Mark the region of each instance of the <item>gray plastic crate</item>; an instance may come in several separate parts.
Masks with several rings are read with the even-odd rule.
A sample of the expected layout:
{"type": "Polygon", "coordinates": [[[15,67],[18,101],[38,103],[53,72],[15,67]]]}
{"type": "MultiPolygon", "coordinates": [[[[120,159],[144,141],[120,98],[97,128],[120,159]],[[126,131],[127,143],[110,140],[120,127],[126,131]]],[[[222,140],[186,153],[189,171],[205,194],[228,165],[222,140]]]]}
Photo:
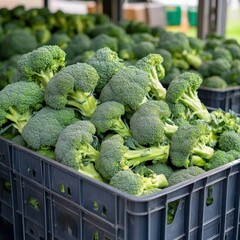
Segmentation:
{"type": "Polygon", "coordinates": [[[126,194],[106,184],[98,182],[85,176],[54,161],[43,157],[30,150],[7,141],[7,146],[10,152],[11,163],[19,164],[12,164],[12,182],[14,221],[14,233],[16,239],[30,239],[111,240],[159,240],[188,239],[192,240],[203,239],[222,239],[226,240],[239,239],[239,205],[240,193],[239,189],[240,181],[240,161],[238,160],[226,165],[208,172],[175,186],[167,188],[153,195],[140,198],[126,194]],[[180,201],[173,222],[167,225],[167,217],[169,202],[180,201]],[[25,174],[24,167],[35,169],[38,165],[43,178],[41,182],[36,178],[32,178],[25,174]],[[30,198],[36,199],[35,204],[29,205],[30,198]]]}

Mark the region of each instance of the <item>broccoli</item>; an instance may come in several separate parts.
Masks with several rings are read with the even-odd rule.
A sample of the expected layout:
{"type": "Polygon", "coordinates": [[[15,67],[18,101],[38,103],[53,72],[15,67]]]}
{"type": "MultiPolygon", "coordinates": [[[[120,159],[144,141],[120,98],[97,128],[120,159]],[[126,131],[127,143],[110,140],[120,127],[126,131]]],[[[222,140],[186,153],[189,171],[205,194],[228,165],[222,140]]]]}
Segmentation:
{"type": "Polygon", "coordinates": [[[212,77],[208,77],[204,79],[201,85],[203,87],[215,88],[219,89],[223,89],[227,87],[227,84],[225,80],[218,76],[210,76],[212,77]]]}
{"type": "Polygon", "coordinates": [[[181,103],[191,110],[193,113],[193,115],[197,115],[199,118],[208,122],[212,119],[211,118],[209,113],[205,106],[198,97],[197,90],[200,86],[202,83],[202,79],[197,73],[191,72],[184,72],[178,76],[173,79],[170,84],[167,91],[166,98],[167,101],[173,103],[181,103]]]}
{"type": "Polygon", "coordinates": [[[131,36],[135,43],[145,42],[149,42],[153,44],[155,47],[158,41],[158,38],[153,36],[152,34],[145,32],[137,32],[139,33],[135,33],[131,35],[131,36]]]}
{"type": "Polygon", "coordinates": [[[154,172],[154,173],[158,175],[161,174],[165,175],[165,176],[168,180],[169,178],[173,173],[173,171],[171,167],[164,163],[156,162],[158,163],[150,164],[152,165],[147,165],[147,169],[148,168],[154,172]]]}
{"type": "Polygon", "coordinates": [[[169,146],[163,146],[146,148],[142,148],[135,150],[131,150],[126,146],[124,144],[124,139],[119,135],[113,135],[102,142],[100,149],[99,157],[100,158],[96,159],[95,166],[96,170],[100,173],[101,176],[107,180],[109,180],[118,172],[122,170],[126,170],[132,167],[134,167],[142,163],[150,160],[161,161],[166,162],[166,159],[168,159],[169,150],[169,146]]]}
{"type": "MultiPolygon", "coordinates": [[[[164,175],[154,175],[150,177],[144,177],[140,175],[133,173],[129,168],[128,170],[122,171],[117,172],[111,179],[110,181],[110,185],[124,192],[137,196],[146,195],[146,190],[149,190],[154,189],[153,193],[154,191],[155,193],[156,188],[160,189],[168,186],[168,184],[167,180],[164,175]]],[[[152,193],[151,191],[148,193],[152,193]]]]}
{"type": "Polygon", "coordinates": [[[205,164],[204,169],[207,170],[211,170],[218,167],[222,166],[234,160],[235,160],[235,156],[232,154],[228,154],[230,153],[220,150],[216,150],[213,155],[211,159],[205,164]]]}
{"type": "Polygon", "coordinates": [[[157,145],[162,144],[167,140],[165,134],[170,137],[176,131],[178,127],[174,125],[170,119],[171,112],[169,108],[167,103],[162,100],[156,101],[158,100],[148,100],[147,102],[142,104],[136,111],[132,116],[130,120],[130,130],[134,139],[141,145],[157,145]]]}
{"type": "Polygon", "coordinates": [[[21,29],[17,29],[17,30],[11,32],[7,34],[1,39],[0,46],[0,60],[6,60],[11,57],[18,54],[24,54],[29,52],[37,48],[37,42],[36,38],[32,34],[25,30],[21,29]]]}
{"type": "Polygon", "coordinates": [[[156,50],[156,48],[153,43],[147,41],[144,41],[137,43],[133,46],[133,50],[134,56],[138,59],[144,58],[146,56],[150,54],[155,52],[156,50]]]}
{"type": "Polygon", "coordinates": [[[173,60],[173,67],[177,68],[181,70],[188,70],[190,67],[188,62],[181,56],[177,57],[179,58],[174,57],[173,60]]]}
{"type": "Polygon", "coordinates": [[[98,134],[107,132],[107,131],[111,130],[120,135],[124,138],[127,138],[131,136],[131,134],[128,126],[124,122],[121,118],[125,113],[125,109],[123,105],[120,103],[113,101],[108,101],[97,106],[96,110],[95,111],[91,117],[90,120],[95,126],[98,134]]]}
{"type": "Polygon", "coordinates": [[[191,163],[192,159],[194,160],[194,164],[198,164],[195,157],[196,156],[198,160],[200,156],[200,161],[202,166],[202,161],[211,159],[214,152],[213,148],[206,145],[211,141],[210,136],[211,128],[205,123],[200,123],[193,125],[186,123],[179,126],[178,130],[173,134],[171,141],[170,152],[170,156],[171,162],[174,166],[179,167],[184,167],[186,168],[193,163],[191,163]]]}
{"type": "Polygon", "coordinates": [[[177,104],[169,102],[168,103],[169,108],[171,111],[171,118],[176,125],[181,125],[180,123],[187,121],[189,121],[193,118],[192,117],[190,110],[181,103],[177,103],[177,104]]]}
{"type": "Polygon", "coordinates": [[[71,40],[71,39],[67,34],[63,33],[54,33],[51,37],[49,41],[45,44],[48,45],[54,45],[52,46],[56,45],[58,46],[63,50],[65,50],[70,42],[71,40]]]}
{"type": "Polygon", "coordinates": [[[188,37],[190,47],[192,52],[194,52],[196,54],[200,54],[202,51],[204,47],[204,41],[201,39],[194,37],[188,37]]]}
{"type": "Polygon", "coordinates": [[[86,63],[90,65],[95,68],[98,73],[100,77],[100,78],[97,85],[95,89],[97,93],[100,93],[103,88],[113,76],[123,68],[124,68],[124,64],[122,60],[118,57],[117,53],[109,48],[105,47],[98,50],[96,52],[86,63]]]}
{"type": "Polygon", "coordinates": [[[235,44],[229,44],[224,47],[228,50],[229,50],[232,56],[233,60],[237,59],[240,60],[240,46],[235,44]]]}
{"type": "Polygon", "coordinates": [[[231,63],[233,59],[230,51],[223,47],[216,47],[212,53],[213,54],[213,58],[214,60],[217,59],[224,59],[228,61],[230,63],[231,63]]]}
{"type": "Polygon", "coordinates": [[[164,49],[157,49],[155,53],[158,54],[160,54],[162,56],[163,60],[162,65],[165,70],[166,75],[171,69],[173,64],[173,62],[172,55],[171,54],[168,50],[164,49]]]}
{"type": "Polygon", "coordinates": [[[17,62],[18,75],[18,79],[22,81],[26,81],[35,82],[45,89],[49,81],[59,70],[65,66],[65,53],[60,47],[56,46],[50,46],[46,45],[23,55],[20,58],[17,62]]]}
{"type": "Polygon", "coordinates": [[[172,186],[181,183],[185,181],[201,174],[205,173],[205,169],[204,171],[202,168],[195,166],[190,166],[190,167],[186,169],[182,169],[175,172],[168,178],[169,186],[172,186]]]}
{"type": "Polygon", "coordinates": [[[159,54],[150,54],[145,57],[137,61],[135,65],[138,68],[144,71],[148,74],[149,78],[149,84],[148,89],[149,87],[149,93],[151,97],[156,99],[158,100],[165,99],[166,95],[166,90],[159,81],[165,76],[165,71],[162,65],[163,59],[161,55],[159,54]]]}
{"type": "Polygon", "coordinates": [[[212,51],[217,47],[221,47],[222,45],[222,41],[221,39],[211,38],[207,38],[207,39],[204,46],[204,50],[212,51]]]}
{"type": "Polygon", "coordinates": [[[94,125],[90,122],[86,120],[81,120],[69,125],[60,133],[56,143],[55,148],[56,161],[57,161],[80,172],[89,176],[95,179],[102,181],[102,177],[99,174],[95,169],[94,164],[100,153],[91,145],[93,141],[93,137],[96,130],[94,125]]]}
{"type": "Polygon", "coordinates": [[[218,140],[220,150],[227,152],[228,151],[233,150],[240,151],[240,135],[234,131],[224,131],[220,136],[218,140]]]}
{"type": "Polygon", "coordinates": [[[231,64],[230,70],[225,72],[224,77],[229,85],[233,86],[237,85],[238,87],[240,84],[240,59],[235,59],[237,60],[234,60],[231,64]]]}
{"type": "Polygon", "coordinates": [[[112,37],[102,33],[92,39],[91,48],[92,50],[96,51],[101,48],[107,47],[111,49],[113,51],[118,51],[118,42],[116,38],[114,37],[112,37]]]}
{"type": "Polygon", "coordinates": [[[66,108],[61,110],[56,110],[48,107],[44,107],[33,116],[31,118],[24,127],[22,131],[22,137],[26,142],[28,146],[34,150],[38,150],[44,147],[48,147],[50,148],[55,146],[57,139],[59,135],[66,126],[73,123],[77,120],[75,116],[74,110],[66,108]]]}
{"type": "Polygon", "coordinates": [[[169,71],[161,81],[161,82],[163,85],[164,86],[168,87],[168,86],[173,79],[177,76],[181,74],[181,73],[180,69],[176,68],[177,67],[172,67],[169,71]]]}
{"type": "Polygon", "coordinates": [[[150,81],[147,73],[144,71],[134,66],[129,66],[124,68],[115,74],[105,86],[102,91],[99,98],[100,102],[112,101],[116,101],[121,103],[125,106],[125,110],[128,111],[136,110],[143,102],[147,101],[148,87],[150,81]]]}
{"type": "Polygon", "coordinates": [[[66,106],[70,106],[80,111],[83,116],[90,118],[97,106],[97,99],[93,95],[94,90],[97,84],[99,77],[97,71],[91,66],[85,63],[75,63],[77,64],[70,65],[60,70],[49,82],[46,88],[45,93],[45,100],[47,104],[51,107],[55,109],[62,109],[66,106]]]}
{"type": "Polygon", "coordinates": [[[34,112],[38,110],[42,107],[44,99],[44,95],[42,91],[38,85],[34,83],[27,82],[19,82],[13,83],[8,85],[0,91],[0,127],[6,126],[6,124],[13,124],[13,127],[17,129],[19,133],[22,133],[23,128],[32,116],[34,112]]]}
{"type": "Polygon", "coordinates": [[[39,29],[41,30],[37,30],[35,34],[37,40],[39,44],[39,45],[43,45],[47,43],[51,38],[52,34],[51,36],[51,31],[48,29],[39,29]]]}

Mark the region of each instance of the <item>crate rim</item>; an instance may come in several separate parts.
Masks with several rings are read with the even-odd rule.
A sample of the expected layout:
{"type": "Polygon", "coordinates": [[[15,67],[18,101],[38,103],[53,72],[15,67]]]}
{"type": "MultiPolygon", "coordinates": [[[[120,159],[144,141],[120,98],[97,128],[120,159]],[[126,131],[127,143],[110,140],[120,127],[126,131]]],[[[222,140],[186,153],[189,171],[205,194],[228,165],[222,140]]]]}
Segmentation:
{"type": "Polygon", "coordinates": [[[205,90],[219,92],[224,92],[234,90],[239,90],[240,88],[240,86],[234,86],[228,87],[221,89],[217,88],[213,88],[200,86],[198,90],[205,90]]]}

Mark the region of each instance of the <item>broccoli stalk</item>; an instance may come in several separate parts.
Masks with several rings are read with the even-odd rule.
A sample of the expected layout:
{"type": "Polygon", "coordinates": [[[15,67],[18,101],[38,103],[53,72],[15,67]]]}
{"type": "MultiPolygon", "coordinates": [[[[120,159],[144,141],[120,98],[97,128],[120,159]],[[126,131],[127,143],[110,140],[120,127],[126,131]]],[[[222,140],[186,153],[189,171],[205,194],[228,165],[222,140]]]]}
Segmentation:
{"type": "Polygon", "coordinates": [[[161,55],[159,54],[150,54],[145,57],[137,61],[136,66],[137,67],[142,70],[148,73],[148,74],[150,81],[149,83],[150,95],[154,98],[158,100],[165,99],[166,95],[166,90],[159,81],[165,76],[165,71],[162,65],[163,59],[161,55]]]}
{"type": "Polygon", "coordinates": [[[78,173],[79,172],[92,178],[100,181],[103,181],[102,177],[100,176],[98,172],[96,172],[96,170],[92,162],[88,163],[85,167],[85,165],[81,163],[79,165],[78,173]]]}

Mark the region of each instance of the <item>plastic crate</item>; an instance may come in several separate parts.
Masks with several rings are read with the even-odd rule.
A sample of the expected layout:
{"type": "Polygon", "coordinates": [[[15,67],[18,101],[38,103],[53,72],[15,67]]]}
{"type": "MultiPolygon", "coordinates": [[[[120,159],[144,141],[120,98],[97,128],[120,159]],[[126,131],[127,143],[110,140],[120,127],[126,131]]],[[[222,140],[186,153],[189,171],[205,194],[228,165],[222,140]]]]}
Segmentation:
{"type": "Polygon", "coordinates": [[[216,108],[220,108],[225,111],[227,111],[231,110],[237,113],[240,113],[240,87],[233,87],[225,89],[217,89],[202,87],[201,86],[198,90],[198,95],[201,100],[206,106],[216,108]]]}
{"type": "Polygon", "coordinates": [[[14,218],[13,222],[15,239],[20,239],[99,240],[159,240],[188,239],[192,240],[199,239],[223,239],[228,240],[239,239],[239,227],[240,193],[239,189],[240,181],[240,161],[238,160],[216,169],[212,170],[178,185],[170,187],[150,196],[142,197],[137,197],[129,195],[117,190],[106,184],[98,182],[60,164],[54,161],[41,156],[30,150],[6,140],[6,145],[10,153],[11,167],[11,176],[13,200],[13,208],[14,218]],[[173,222],[167,225],[167,216],[169,203],[180,201],[173,222]],[[34,176],[26,174],[25,168],[36,169],[34,176]],[[38,174],[42,177],[42,181],[38,179],[38,174]]]}
{"type": "Polygon", "coordinates": [[[181,6],[166,6],[165,9],[166,17],[167,21],[167,25],[175,25],[179,26],[181,23],[181,19],[182,15],[181,10],[181,6]]]}
{"type": "Polygon", "coordinates": [[[191,26],[195,26],[193,27],[197,26],[198,16],[198,11],[197,7],[188,7],[188,21],[190,25],[191,26]]]}

